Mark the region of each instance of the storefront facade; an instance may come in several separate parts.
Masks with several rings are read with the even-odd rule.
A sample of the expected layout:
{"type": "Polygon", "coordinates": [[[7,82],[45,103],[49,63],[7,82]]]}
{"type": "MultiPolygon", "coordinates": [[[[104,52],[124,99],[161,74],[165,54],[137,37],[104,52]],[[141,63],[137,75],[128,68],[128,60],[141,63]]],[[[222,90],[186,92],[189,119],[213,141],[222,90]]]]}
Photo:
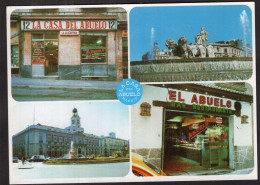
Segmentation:
{"type": "Polygon", "coordinates": [[[140,154],[144,156],[149,160],[159,166],[164,170],[169,170],[175,165],[174,170],[178,169],[178,161],[189,161],[195,166],[199,166],[199,169],[213,169],[224,168],[238,170],[236,169],[253,168],[254,164],[253,143],[253,102],[251,87],[247,84],[229,84],[222,87],[217,84],[177,84],[173,85],[169,84],[152,86],[144,85],[142,99],[132,107],[132,151],[140,154]]]}
{"type": "Polygon", "coordinates": [[[19,25],[19,65],[21,77],[31,77],[35,78],[50,77],[61,79],[86,79],[113,80],[123,80],[123,63],[127,62],[127,53],[123,52],[127,46],[127,22],[126,13],[124,9],[118,8],[84,9],[78,9],[32,10],[17,10],[12,13],[11,19],[14,19],[19,25]]]}
{"type": "Polygon", "coordinates": [[[10,27],[11,35],[11,66],[12,74],[18,74],[19,72],[19,27],[17,23],[17,20],[12,20],[10,24],[11,24],[11,29],[10,27]]]}

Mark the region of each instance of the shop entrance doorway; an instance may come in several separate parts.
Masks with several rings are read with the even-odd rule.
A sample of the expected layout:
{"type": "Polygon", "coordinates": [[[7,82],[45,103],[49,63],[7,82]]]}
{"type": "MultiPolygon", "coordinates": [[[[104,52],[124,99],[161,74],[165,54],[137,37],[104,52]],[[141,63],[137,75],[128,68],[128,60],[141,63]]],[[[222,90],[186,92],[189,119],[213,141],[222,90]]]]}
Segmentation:
{"type": "Polygon", "coordinates": [[[200,114],[180,112],[169,110],[165,110],[165,118],[163,132],[164,130],[163,143],[163,154],[162,158],[163,170],[169,175],[176,175],[197,173],[214,169],[227,168],[229,167],[229,127],[228,118],[221,116],[200,114]]]}
{"type": "Polygon", "coordinates": [[[58,74],[58,33],[56,32],[50,32],[42,33],[38,32],[36,33],[32,33],[32,77],[55,76],[55,78],[58,74]]]}
{"type": "Polygon", "coordinates": [[[58,41],[45,41],[45,75],[58,75],[58,41]]]}

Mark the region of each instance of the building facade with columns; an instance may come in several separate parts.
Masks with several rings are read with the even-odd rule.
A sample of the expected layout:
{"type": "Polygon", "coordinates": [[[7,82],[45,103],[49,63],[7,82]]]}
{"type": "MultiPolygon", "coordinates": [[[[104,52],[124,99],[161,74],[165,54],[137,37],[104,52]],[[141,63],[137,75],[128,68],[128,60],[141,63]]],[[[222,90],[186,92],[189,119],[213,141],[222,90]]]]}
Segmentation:
{"type": "Polygon", "coordinates": [[[127,15],[125,10],[121,8],[66,8],[62,9],[56,8],[51,9],[18,9],[12,12],[11,17],[11,47],[12,52],[11,63],[12,73],[17,73],[22,77],[44,78],[44,77],[60,79],[95,79],[112,81],[121,80],[127,76],[128,45],[127,40],[127,15]]]}
{"type": "Polygon", "coordinates": [[[120,155],[125,156],[128,152],[129,154],[129,141],[121,139],[119,139],[115,137],[107,136],[109,137],[105,137],[101,138],[100,145],[101,143],[101,152],[104,156],[109,157],[107,156],[112,156],[114,152],[118,151],[119,153],[120,151],[120,155]]]}
{"type": "Polygon", "coordinates": [[[84,128],[81,127],[80,117],[76,108],[74,108],[72,112],[71,122],[70,126],[66,127],[65,129],[43,125],[39,123],[35,125],[31,125],[26,128],[12,137],[13,151],[13,156],[21,157],[25,156],[26,158],[30,157],[34,155],[43,155],[47,157],[62,157],[70,151],[71,142],[73,142],[74,149],[77,155],[81,154],[85,156],[90,155],[111,156],[114,151],[121,151],[125,154],[128,153],[128,149],[129,141],[118,138],[116,138],[116,133],[112,133],[113,137],[112,139],[110,133],[109,136],[99,136],[92,134],[84,133],[84,128]]]}

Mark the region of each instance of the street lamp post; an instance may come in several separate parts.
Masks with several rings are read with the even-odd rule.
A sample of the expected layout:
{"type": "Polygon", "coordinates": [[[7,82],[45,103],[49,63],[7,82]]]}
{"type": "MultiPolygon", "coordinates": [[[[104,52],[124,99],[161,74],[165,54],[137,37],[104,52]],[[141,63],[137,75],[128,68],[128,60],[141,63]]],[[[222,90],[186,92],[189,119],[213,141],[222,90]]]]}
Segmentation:
{"type": "Polygon", "coordinates": [[[29,159],[29,151],[30,153],[29,144],[29,125],[28,125],[27,138],[27,156],[29,159]]]}

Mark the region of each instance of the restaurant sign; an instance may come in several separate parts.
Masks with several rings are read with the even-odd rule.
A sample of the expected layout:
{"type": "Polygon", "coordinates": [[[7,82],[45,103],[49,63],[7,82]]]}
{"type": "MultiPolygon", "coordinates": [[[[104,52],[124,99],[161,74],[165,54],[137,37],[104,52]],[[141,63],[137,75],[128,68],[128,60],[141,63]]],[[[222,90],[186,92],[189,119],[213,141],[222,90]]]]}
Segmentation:
{"type": "Polygon", "coordinates": [[[112,30],[117,29],[117,21],[115,20],[32,20],[34,21],[28,20],[22,20],[21,23],[21,30],[70,30],[112,30]]]}
{"type": "Polygon", "coordinates": [[[174,108],[181,109],[185,109],[188,107],[194,111],[201,112],[219,113],[224,114],[232,114],[232,101],[230,100],[225,99],[217,97],[209,96],[202,95],[189,93],[184,95],[185,92],[181,92],[181,91],[178,92],[174,90],[170,90],[169,93],[169,100],[173,100],[171,102],[171,107],[174,108]],[[187,106],[186,102],[187,103],[189,104],[187,106]]]}

